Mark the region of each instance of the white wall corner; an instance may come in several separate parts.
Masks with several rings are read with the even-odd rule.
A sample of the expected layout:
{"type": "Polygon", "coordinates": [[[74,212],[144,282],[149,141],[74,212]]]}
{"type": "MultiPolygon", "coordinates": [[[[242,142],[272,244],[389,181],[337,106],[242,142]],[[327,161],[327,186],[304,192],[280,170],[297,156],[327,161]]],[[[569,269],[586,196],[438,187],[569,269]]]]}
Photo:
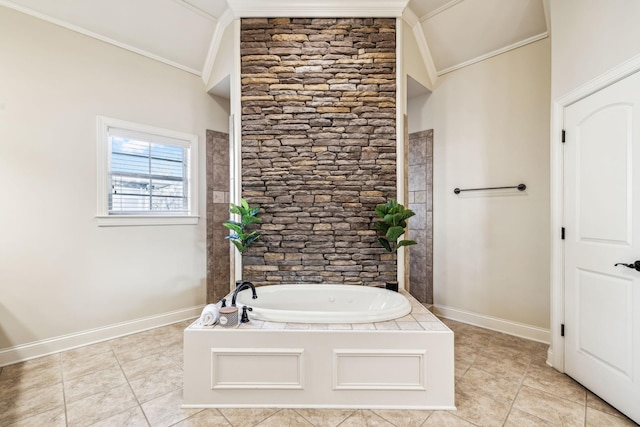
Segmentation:
{"type": "Polygon", "coordinates": [[[551,37],[551,27],[550,6],[550,0],[543,0],[543,7],[545,18],[546,27],[548,36],[551,37]]]}
{"type": "Polygon", "coordinates": [[[420,51],[421,56],[431,84],[431,88],[435,86],[438,75],[422,26],[420,21],[416,14],[408,6],[403,12],[402,17],[405,22],[412,28],[413,34],[420,51]]]}
{"type": "Polygon", "coordinates": [[[209,86],[211,75],[225,30],[235,18],[233,11],[229,8],[227,8],[217,21],[216,27],[214,31],[204,64],[202,72],[202,78],[207,88],[209,86]]]}

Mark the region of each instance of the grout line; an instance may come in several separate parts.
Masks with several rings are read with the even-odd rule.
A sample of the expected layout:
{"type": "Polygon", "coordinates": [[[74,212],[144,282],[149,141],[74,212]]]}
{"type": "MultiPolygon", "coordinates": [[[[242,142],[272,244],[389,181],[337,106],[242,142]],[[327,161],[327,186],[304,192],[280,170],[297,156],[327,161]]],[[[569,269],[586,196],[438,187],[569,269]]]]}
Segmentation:
{"type": "Polygon", "coordinates": [[[216,409],[221,416],[226,420],[229,426],[234,427],[230,420],[224,415],[220,409],[216,409]]]}
{"type": "Polygon", "coordinates": [[[362,411],[361,410],[357,410],[355,411],[339,423],[336,427],[338,427],[342,425],[348,420],[354,416],[358,413],[362,411]]]}
{"type": "Polygon", "coordinates": [[[59,354],[59,366],[61,378],[61,382],[63,398],[63,402],[65,419],[65,424],[67,427],[69,426],[69,422],[67,408],[67,401],[65,389],[64,373],[62,361],[62,356],[63,355],[59,354]]]}
{"type": "Polygon", "coordinates": [[[111,350],[115,357],[119,367],[123,375],[138,406],[138,407],[142,413],[145,420],[148,426],[152,425],[145,412],[139,400],[130,383],[129,379],[126,374],[123,368],[119,357],[117,353],[113,348],[110,342],[111,341],[107,341],[111,349],[111,350]]]}
{"type": "Polygon", "coordinates": [[[520,383],[518,387],[518,390],[512,401],[508,412],[503,424],[504,425],[513,411],[515,402],[523,386],[524,382],[527,377],[532,362],[530,360],[529,363],[520,381],[520,383]]]}

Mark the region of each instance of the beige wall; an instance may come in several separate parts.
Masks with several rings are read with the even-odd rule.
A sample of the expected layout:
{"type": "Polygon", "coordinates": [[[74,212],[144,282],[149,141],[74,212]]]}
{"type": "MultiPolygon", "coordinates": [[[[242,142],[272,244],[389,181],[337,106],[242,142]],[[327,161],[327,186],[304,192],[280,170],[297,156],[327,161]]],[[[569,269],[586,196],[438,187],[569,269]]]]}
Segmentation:
{"type": "Polygon", "coordinates": [[[163,314],[196,306],[205,303],[205,246],[204,151],[200,155],[200,222],[195,226],[96,227],[96,115],[102,115],[199,135],[202,151],[205,146],[205,128],[227,132],[228,114],[224,102],[206,95],[202,78],[0,6],[0,180],[3,189],[0,215],[0,351],[23,344],[163,314]]]}
{"type": "Polygon", "coordinates": [[[550,40],[545,39],[440,77],[431,95],[409,99],[409,132],[434,128],[434,305],[448,307],[459,315],[469,314],[472,321],[488,317],[504,320],[502,327],[512,322],[543,329],[549,328],[549,158],[550,74],[550,40]],[[528,187],[525,193],[514,192],[501,196],[496,193],[467,193],[459,197],[452,192],[454,188],[514,185],[524,182],[528,187]]]}
{"type": "Polygon", "coordinates": [[[223,33],[221,40],[208,81],[207,92],[217,85],[232,72],[234,59],[235,45],[239,44],[239,40],[235,40],[234,24],[230,24],[226,28],[223,33]]]}
{"type": "Polygon", "coordinates": [[[406,22],[402,21],[402,53],[404,72],[413,78],[423,86],[429,89],[433,87],[417,43],[412,29],[406,22]]]}
{"type": "Polygon", "coordinates": [[[637,21],[640,16],[640,2],[636,0],[563,0],[549,2],[552,31],[552,97],[556,99],[629,59],[640,54],[640,26],[637,21]]]}

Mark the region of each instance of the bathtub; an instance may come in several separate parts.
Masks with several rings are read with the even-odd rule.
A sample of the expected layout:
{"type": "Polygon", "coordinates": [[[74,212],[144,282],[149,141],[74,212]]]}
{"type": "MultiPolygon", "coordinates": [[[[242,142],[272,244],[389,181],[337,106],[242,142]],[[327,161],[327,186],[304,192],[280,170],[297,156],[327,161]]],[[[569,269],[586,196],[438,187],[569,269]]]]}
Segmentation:
{"type": "Polygon", "coordinates": [[[367,323],[387,321],[403,317],[411,312],[411,304],[402,294],[381,288],[351,285],[335,285],[327,284],[319,285],[297,284],[264,286],[257,288],[258,299],[252,299],[252,293],[248,290],[244,290],[237,294],[236,303],[249,306],[254,310],[249,314],[252,319],[275,322],[308,323],[367,323]]]}

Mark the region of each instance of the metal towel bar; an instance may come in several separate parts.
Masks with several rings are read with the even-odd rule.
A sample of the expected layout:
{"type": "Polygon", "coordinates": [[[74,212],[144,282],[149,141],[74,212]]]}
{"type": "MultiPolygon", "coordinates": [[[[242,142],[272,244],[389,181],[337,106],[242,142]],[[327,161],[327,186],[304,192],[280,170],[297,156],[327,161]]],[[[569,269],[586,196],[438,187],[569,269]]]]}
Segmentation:
{"type": "Polygon", "coordinates": [[[483,188],[462,189],[458,188],[454,188],[454,193],[457,194],[464,191],[475,191],[486,190],[507,189],[518,189],[519,191],[523,191],[527,188],[525,184],[520,184],[516,186],[491,187],[483,188]]]}

